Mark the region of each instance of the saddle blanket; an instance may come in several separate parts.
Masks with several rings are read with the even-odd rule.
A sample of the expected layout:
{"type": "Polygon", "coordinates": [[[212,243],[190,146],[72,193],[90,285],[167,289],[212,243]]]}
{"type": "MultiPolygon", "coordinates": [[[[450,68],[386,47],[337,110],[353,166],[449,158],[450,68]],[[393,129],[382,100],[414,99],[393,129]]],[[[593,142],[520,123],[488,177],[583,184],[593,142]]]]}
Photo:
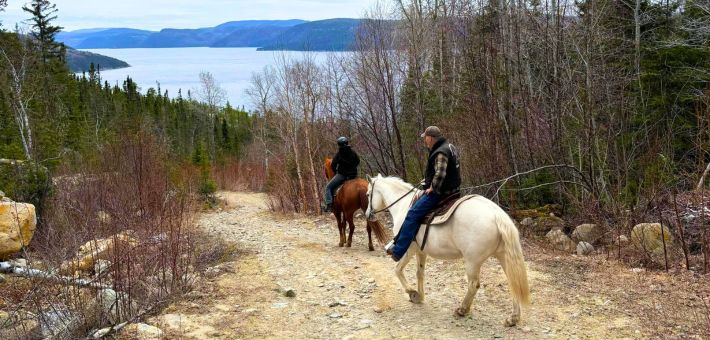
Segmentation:
{"type": "Polygon", "coordinates": [[[423,224],[428,224],[433,225],[442,224],[448,221],[448,220],[453,214],[459,206],[461,204],[467,200],[478,195],[467,195],[456,199],[442,202],[442,204],[436,208],[430,213],[426,215],[423,221],[423,224]]]}

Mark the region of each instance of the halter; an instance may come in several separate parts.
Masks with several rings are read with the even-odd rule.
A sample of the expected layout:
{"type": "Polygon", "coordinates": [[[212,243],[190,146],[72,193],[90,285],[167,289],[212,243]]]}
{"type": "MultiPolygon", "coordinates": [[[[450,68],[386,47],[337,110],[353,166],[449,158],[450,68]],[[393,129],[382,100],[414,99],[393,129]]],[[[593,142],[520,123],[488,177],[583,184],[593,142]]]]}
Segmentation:
{"type": "MultiPolygon", "coordinates": [[[[416,189],[416,187],[412,187],[411,189],[402,196],[386,207],[370,213],[370,214],[371,215],[367,217],[373,216],[378,213],[382,212],[388,209],[397,203],[416,189]]],[[[373,179],[372,183],[372,187],[368,203],[371,208],[372,206],[372,200],[374,192],[375,181],[373,179]]]]}

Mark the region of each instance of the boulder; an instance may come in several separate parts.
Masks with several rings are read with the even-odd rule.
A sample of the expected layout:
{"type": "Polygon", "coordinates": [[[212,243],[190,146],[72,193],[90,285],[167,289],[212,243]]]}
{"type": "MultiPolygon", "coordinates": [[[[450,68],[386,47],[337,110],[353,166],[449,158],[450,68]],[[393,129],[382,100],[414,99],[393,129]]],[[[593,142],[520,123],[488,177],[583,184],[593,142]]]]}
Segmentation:
{"type": "Polygon", "coordinates": [[[539,217],[533,227],[533,230],[536,234],[541,236],[544,235],[550,231],[556,229],[560,229],[560,232],[565,226],[565,221],[558,217],[554,216],[539,217]]]}
{"type": "Polygon", "coordinates": [[[27,203],[0,202],[0,259],[6,259],[20,251],[24,247],[28,245],[32,239],[36,226],[37,222],[35,210],[35,206],[27,203]]]}
{"type": "Polygon", "coordinates": [[[15,312],[11,314],[4,311],[0,311],[0,339],[27,339],[40,338],[38,333],[39,327],[36,316],[26,312],[15,312]]]}
{"type": "Polygon", "coordinates": [[[631,240],[635,247],[642,250],[657,256],[663,256],[663,239],[665,239],[665,243],[667,248],[671,246],[673,239],[670,231],[667,226],[663,226],[659,223],[640,223],[633,227],[631,234],[631,240]]]}
{"type": "Polygon", "coordinates": [[[121,332],[121,335],[127,338],[132,339],[157,340],[164,338],[164,334],[162,330],[154,326],[149,325],[144,323],[136,323],[125,326],[121,332]]]}
{"type": "Polygon", "coordinates": [[[582,256],[591,254],[594,250],[594,247],[589,243],[583,241],[578,243],[576,249],[577,255],[582,256]]]}
{"type": "Polygon", "coordinates": [[[534,220],[533,219],[529,217],[525,217],[520,223],[521,226],[526,227],[530,227],[534,224],[534,220]]]}
{"type": "Polygon", "coordinates": [[[95,265],[98,260],[108,260],[113,258],[113,252],[116,247],[122,248],[129,251],[138,245],[138,241],[131,235],[132,231],[126,231],[104,239],[90,240],[80,247],[76,255],[72,260],[64,262],[61,267],[62,274],[70,275],[77,271],[82,271],[87,272],[95,270],[95,265]]]}
{"type": "Polygon", "coordinates": [[[571,253],[575,252],[575,243],[559,228],[555,228],[550,231],[546,234],[546,238],[555,249],[571,253]]]}
{"type": "Polygon", "coordinates": [[[572,233],[572,237],[575,241],[580,242],[586,242],[592,244],[599,240],[603,234],[601,228],[595,224],[582,224],[577,226],[572,233]]]}

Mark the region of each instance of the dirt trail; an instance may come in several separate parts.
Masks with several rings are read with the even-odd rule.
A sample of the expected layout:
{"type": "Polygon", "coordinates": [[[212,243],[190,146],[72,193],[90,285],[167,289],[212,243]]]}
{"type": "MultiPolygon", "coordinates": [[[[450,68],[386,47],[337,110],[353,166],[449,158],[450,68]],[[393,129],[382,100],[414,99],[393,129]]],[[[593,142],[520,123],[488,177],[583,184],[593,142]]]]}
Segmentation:
{"type": "MultiPolygon", "coordinates": [[[[224,211],[204,214],[198,224],[208,232],[235,243],[241,251],[237,259],[208,270],[208,277],[188,296],[147,321],[161,328],[172,338],[280,338],[325,338],[329,339],[356,338],[521,338],[642,338],[645,332],[636,314],[616,298],[624,290],[605,286],[601,289],[586,276],[562,263],[530,260],[526,251],[533,305],[523,310],[522,324],[512,328],[503,327],[503,322],[510,312],[510,299],[504,274],[493,258],[482,267],[482,287],[478,292],[470,315],[465,318],[454,318],[453,311],[463,297],[466,285],[462,263],[429,260],[425,280],[426,301],[419,305],[410,303],[393,273],[394,264],[376,244],[376,251],[368,252],[364,221],[358,220],[352,248],[339,248],[334,217],[279,216],[268,211],[262,194],[222,192],[218,196],[228,204],[224,211]],[[295,297],[286,297],[287,288],[295,291],[295,297]]],[[[410,264],[407,275],[411,283],[414,279],[414,265],[410,264]]],[[[626,270],[629,281],[637,275],[626,270]]]]}

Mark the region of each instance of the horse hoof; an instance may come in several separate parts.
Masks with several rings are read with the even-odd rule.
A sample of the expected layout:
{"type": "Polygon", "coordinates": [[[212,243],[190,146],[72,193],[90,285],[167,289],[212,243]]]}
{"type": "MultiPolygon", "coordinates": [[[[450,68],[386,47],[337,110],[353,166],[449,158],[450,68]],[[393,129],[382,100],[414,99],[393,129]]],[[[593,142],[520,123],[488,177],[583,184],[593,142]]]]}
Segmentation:
{"type": "Polygon", "coordinates": [[[468,310],[461,308],[457,308],[455,311],[455,315],[458,317],[464,317],[468,314],[468,310]]]}
{"type": "Polygon", "coordinates": [[[350,248],[351,246],[351,244],[347,244],[347,247],[350,248]]]}
{"type": "Polygon", "coordinates": [[[370,247],[372,246],[368,247],[369,252],[370,251],[374,251],[374,247],[370,247]]]}
{"type": "Polygon", "coordinates": [[[418,304],[422,303],[423,299],[422,297],[417,291],[413,290],[410,290],[406,292],[408,293],[410,302],[417,304],[418,304]]]}
{"type": "Polygon", "coordinates": [[[517,318],[511,317],[507,319],[506,320],[504,323],[505,327],[512,327],[516,325],[518,321],[517,318]]]}
{"type": "Polygon", "coordinates": [[[340,242],[339,247],[343,247],[344,245],[345,244],[341,243],[340,242]]]}

